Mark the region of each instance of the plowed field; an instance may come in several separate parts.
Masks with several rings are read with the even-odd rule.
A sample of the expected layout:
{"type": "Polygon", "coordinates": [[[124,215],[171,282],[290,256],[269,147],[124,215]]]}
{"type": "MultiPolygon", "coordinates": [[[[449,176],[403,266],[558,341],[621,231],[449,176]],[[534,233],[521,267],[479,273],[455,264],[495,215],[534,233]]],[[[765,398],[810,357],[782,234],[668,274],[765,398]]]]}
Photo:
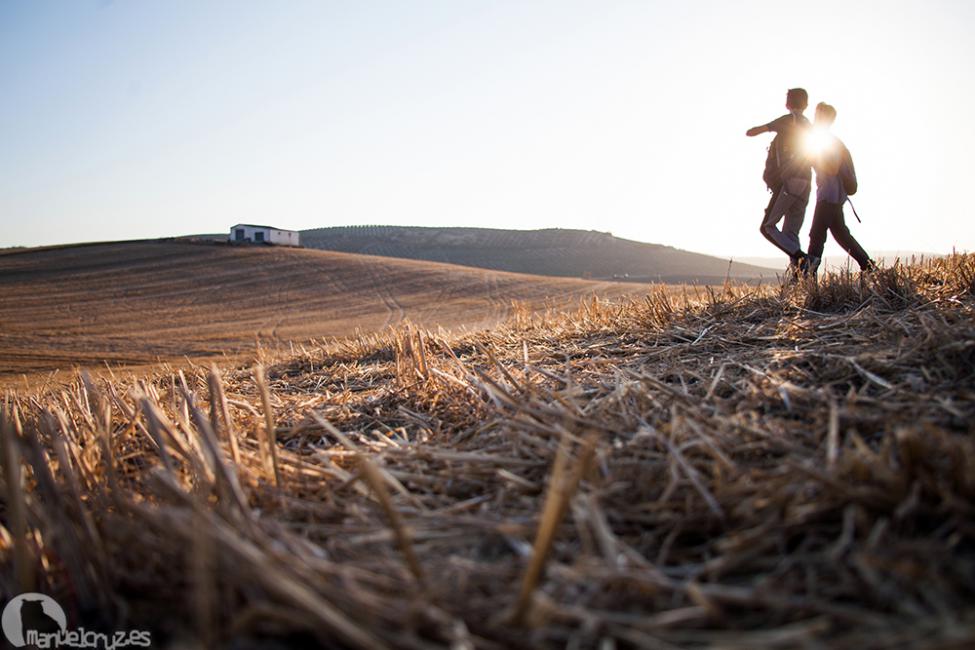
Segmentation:
{"type": "Polygon", "coordinates": [[[646,293],[642,286],[514,274],[441,264],[302,249],[247,247],[167,241],[144,241],[38,249],[0,255],[0,383],[77,366],[144,365],[166,360],[238,355],[253,350],[259,340],[266,345],[324,337],[339,337],[381,330],[405,320],[427,328],[486,328],[507,318],[515,301],[531,308],[575,302],[591,294],[613,297],[646,293]]]}

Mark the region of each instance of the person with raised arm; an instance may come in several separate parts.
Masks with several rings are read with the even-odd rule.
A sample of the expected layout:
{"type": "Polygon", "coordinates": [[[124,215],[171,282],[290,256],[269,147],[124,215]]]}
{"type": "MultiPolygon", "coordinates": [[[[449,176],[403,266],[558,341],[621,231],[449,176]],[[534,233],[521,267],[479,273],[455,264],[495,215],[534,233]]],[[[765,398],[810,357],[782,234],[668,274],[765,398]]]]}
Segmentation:
{"type": "Polygon", "coordinates": [[[760,226],[760,232],[770,242],[790,257],[789,273],[793,279],[806,267],[806,255],[801,249],[799,234],[803,221],[811,189],[811,164],[803,145],[810,128],[810,123],[803,113],[808,105],[808,94],[803,88],[794,88],[787,91],[786,106],[788,113],[766,124],[753,127],[746,132],[746,136],[752,137],[768,132],[777,134],[770,145],[763,178],[772,194],[760,226]],[[781,231],[777,226],[784,219],[781,231]]]}

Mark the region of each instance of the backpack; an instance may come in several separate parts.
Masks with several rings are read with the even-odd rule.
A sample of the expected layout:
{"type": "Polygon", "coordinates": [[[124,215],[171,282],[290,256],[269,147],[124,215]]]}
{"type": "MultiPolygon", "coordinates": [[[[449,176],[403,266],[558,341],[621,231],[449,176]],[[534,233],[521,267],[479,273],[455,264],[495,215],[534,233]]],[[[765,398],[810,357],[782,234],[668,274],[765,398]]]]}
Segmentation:
{"type": "Polygon", "coordinates": [[[789,167],[796,167],[796,159],[801,155],[797,149],[798,145],[796,141],[797,135],[796,130],[803,127],[797,118],[793,117],[793,131],[777,132],[769,146],[763,176],[763,180],[770,191],[776,191],[783,181],[784,173],[789,167]]]}
{"type": "Polygon", "coordinates": [[[845,145],[841,143],[841,160],[838,175],[844,190],[847,195],[855,195],[858,189],[858,184],[855,169],[849,149],[845,145]]]}
{"type": "Polygon", "coordinates": [[[781,150],[780,133],[776,135],[769,146],[763,175],[763,179],[769,190],[774,192],[782,183],[782,155],[781,150]]]}

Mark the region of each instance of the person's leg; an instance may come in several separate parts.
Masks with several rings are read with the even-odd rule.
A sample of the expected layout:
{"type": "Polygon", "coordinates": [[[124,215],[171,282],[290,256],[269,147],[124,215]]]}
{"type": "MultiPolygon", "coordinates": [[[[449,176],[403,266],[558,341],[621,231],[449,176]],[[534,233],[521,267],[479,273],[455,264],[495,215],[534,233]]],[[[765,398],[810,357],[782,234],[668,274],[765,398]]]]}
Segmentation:
{"type": "Polygon", "coordinates": [[[784,217],[783,225],[781,235],[783,240],[788,242],[788,247],[793,258],[797,255],[802,255],[799,233],[803,223],[808,201],[800,199],[802,197],[796,197],[796,199],[790,206],[784,217]]]}
{"type": "Polygon", "coordinates": [[[848,254],[852,256],[859,265],[862,271],[873,265],[868,255],[850,232],[845,220],[842,209],[842,205],[839,205],[836,215],[830,225],[830,231],[834,239],[848,254]]]}
{"type": "MultiPolygon", "coordinates": [[[[790,194],[784,189],[780,189],[773,194],[761,225],[760,230],[763,236],[775,246],[791,257],[800,249],[797,235],[793,237],[788,233],[784,233],[778,229],[777,224],[785,216],[789,214],[795,214],[796,204],[801,198],[790,194]]],[[[803,212],[805,207],[803,202],[802,206],[803,212]]]]}
{"type": "Polygon", "coordinates": [[[807,251],[809,262],[809,273],[815,276],[822,259],[827,232],[834,218],[836,205],[821,200],[816,205],[809,235],[809,245],[807,251]]]}
{"type": "Polygon", "coordinates": [[[770,233],[775,229],[775,225],[779,219],[778,215],[773,217],[774,211],[776,211],[779,199],[783,192],[783,188],[779,187],[773,191],[768,204],[764,212],[762,220],[760,224],[760,231],[763,236],[772,243],[776,244],[770,233]]]}

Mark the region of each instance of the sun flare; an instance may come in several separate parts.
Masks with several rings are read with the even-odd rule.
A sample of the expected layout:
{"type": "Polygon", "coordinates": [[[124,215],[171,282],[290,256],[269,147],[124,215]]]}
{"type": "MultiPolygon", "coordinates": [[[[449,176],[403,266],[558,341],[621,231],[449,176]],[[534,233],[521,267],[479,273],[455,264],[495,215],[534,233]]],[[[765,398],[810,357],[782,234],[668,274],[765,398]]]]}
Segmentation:
{"type": "Polygon", "coordinates": [[[828,131],[823,128],[815,127],[811,129],[806,137],[805,146],[807,153],[813,156],[817,156],[823,153],[832,146],[833,140],[828,131]]]}

